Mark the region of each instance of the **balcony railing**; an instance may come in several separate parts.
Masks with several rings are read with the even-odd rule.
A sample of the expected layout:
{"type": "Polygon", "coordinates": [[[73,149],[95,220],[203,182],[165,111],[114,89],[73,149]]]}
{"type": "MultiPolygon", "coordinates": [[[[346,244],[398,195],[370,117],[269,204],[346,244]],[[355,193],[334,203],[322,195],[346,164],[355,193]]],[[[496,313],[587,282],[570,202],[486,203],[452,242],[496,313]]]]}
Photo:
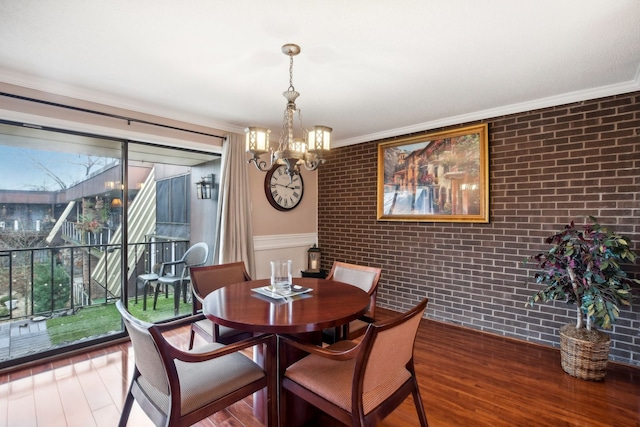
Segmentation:
{"type": "Polygon", "coordinates": [[[61,229],[61,236],[67,240],[73,242],[84,243],[88,245],[96,245],[98,246],[107,245],[112,242],[115,233],[117,228],[113,227],[101,227],[99,231],[94,232],[86,231],[78,229],[76,222],[68,221],[63,221],[61,229]]]}
{"type": "MultiPolygon", "coordinates": [[[[103,244],[94,241],[90,244],[81,244],[51,247],[0,250],[0,322],[17,319],[40,317],[49,317],[62,312],[73,313],[80,307],[108,303],[121,297],[122,285],[115,288],[108,286],[110,278],[114,276],[121,277],[121,248],[119,244],[103,244]]],[[[137,276],[152,271],[154,265],[180,258],[188,247],[189,241],[153,235],[145,236],[145,242],[128,244],[129,262],[127,277],[128,294],[134,296],[137,276]]]]}

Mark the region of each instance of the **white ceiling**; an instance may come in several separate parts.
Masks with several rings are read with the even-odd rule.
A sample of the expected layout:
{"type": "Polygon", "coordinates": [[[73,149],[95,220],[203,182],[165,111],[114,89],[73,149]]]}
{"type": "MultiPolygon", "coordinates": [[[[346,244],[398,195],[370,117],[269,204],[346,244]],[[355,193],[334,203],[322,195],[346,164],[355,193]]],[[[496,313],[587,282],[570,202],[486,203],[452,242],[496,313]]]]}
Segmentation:
{"type": "Polygon", "coordinates": [[[293,85],[301,94],[297,101],[306,126],[321,124],[333,127],[335,146],[345,145],[564,103],[640,90],[640,1],[636,0],[279,0],[192,0],[183,2],[174,0],[0,0],[0,81],[110,105],[209,126],[226,131],[242,132],[246,125],[268,126],[278,135],[286,100],[280,94],[289,87],[288,59],[280,50],[283,43],[299,43],[303,52],[294,59],[293,85]]]}

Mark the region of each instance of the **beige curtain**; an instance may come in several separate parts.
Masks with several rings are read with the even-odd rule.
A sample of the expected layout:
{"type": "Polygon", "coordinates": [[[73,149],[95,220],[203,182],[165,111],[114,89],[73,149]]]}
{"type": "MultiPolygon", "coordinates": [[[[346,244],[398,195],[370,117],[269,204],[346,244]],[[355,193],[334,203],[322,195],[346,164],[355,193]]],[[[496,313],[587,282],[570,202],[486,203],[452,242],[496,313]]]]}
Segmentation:
{"type": "Polygon", "coordinates": [[[248,272],[251,276],[255,278],[255,268],[253,238],[250,207],[249,180],[247,168],[248,164],[245,157],[243,140],[241,136],[235,134],[227,135],[223,143],[221,166],[220,192],[219,196],[217,233],[218,239],[214,259],[220,264],[240,261],[244,261],[248,272]]]}

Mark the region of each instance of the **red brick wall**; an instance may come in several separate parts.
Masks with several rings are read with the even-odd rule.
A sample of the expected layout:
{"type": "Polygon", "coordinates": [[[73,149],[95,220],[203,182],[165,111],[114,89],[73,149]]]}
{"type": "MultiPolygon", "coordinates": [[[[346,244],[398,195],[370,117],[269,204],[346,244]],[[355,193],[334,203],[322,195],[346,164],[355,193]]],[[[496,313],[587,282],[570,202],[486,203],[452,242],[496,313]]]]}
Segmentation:
{"type": "MultiPolygon", "coordinates": [[[[404,310],[428,295],[427,317],[521,339],[558,346],[558,326],[573,321],[575,307],[560,303],[525,307],[525,302],[537,287],[526,283],[531,274],[521,263],[526,257],[546,247],[543,239],[570,221],[589,215],[596,216],[600,223],[630,236],[635,252],[640,253],[640,92],[532,111],[488,120],[490,161],[490,224],[407,222],[376,221],[377,141],[334,149],[327,163],[319,169],[319,244],[323,252],[323,268],[329,269],[334,259],[383,268],[377,305],[396,310],[404,310]]],[[[640,298],[631,310],[624,310],[612,333],[612,359],[640,366],[640,298]]],[[[637,264],[633,275],[640,277],[637,264]]]]}

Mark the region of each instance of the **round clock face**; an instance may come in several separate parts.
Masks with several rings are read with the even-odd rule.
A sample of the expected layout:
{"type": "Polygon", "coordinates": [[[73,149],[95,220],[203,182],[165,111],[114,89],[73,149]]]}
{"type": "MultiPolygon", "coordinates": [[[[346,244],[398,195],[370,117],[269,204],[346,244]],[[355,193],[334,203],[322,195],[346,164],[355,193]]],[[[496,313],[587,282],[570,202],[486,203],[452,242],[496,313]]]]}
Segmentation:
{"type": "Polygon", "coordinates": [[[279,210],[284,211],[290,210],[296,207],[300,203],[304,191],[302,178],[299,174],[295,174],[291,179],[286,170],[286,166],[282,165],[277,165],[268,171],[265,177],[265,193],[268,200],[273,207],[279,210]]]}

